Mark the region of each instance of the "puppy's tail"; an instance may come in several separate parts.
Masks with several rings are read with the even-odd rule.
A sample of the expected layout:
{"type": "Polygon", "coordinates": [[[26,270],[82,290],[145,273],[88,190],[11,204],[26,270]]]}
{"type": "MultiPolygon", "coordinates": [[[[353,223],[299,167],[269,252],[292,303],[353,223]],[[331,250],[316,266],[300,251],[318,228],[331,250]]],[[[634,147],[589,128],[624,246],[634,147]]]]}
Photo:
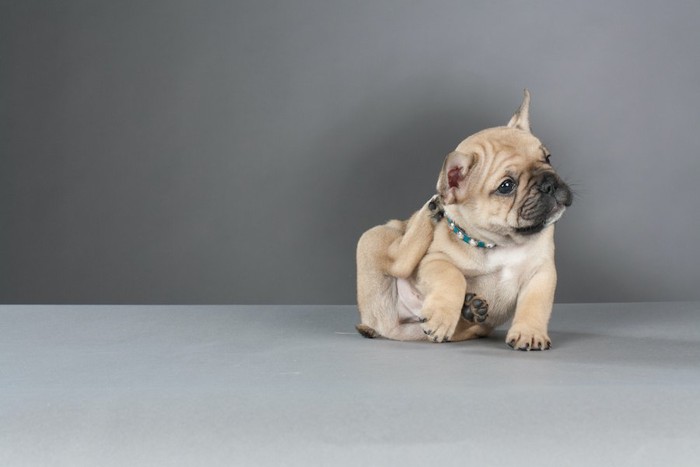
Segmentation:
{"type": "Polygon", "coordinates": [[[379,336],[379,333],[375,330],[369,326],[364,324],[357,324],[356,329],[363,337],[368,338],[374,338],[379,336]]]}

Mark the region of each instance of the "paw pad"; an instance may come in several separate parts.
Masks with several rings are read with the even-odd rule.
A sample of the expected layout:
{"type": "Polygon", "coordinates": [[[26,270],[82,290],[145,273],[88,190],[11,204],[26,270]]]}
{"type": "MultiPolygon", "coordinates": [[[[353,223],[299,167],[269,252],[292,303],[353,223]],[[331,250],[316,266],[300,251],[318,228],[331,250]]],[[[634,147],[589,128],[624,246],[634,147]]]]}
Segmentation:
{"type": "Polygon", "coordinates": [[[462,317],[466,320],[471,322],[480,323],[484,322],[488,316],[488,305],[486,301],[472,293],[467,293],[465,297],[464,304],[462,310],[462,317]]]}

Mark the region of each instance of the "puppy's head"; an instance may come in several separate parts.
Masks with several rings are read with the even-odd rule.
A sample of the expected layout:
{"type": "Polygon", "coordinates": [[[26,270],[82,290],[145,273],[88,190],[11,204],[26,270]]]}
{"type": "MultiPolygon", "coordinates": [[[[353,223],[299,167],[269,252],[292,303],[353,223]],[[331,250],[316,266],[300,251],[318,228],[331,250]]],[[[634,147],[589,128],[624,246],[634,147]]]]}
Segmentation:
{"type": "Polygon", "coordinates": [[[530,97],[526,89],[524,101],[507,126],[488,129],[475,134],[461,142],[455,150],[446,157],[437,184],[437,189],[446,207],[468,232],[502,243],[510,239],[518,241],[537,233],[557,221],[572,201],[572,192],[556,173],[550,163],[550,154],[544,145],[530,131],[528,112],[530,97]]]}

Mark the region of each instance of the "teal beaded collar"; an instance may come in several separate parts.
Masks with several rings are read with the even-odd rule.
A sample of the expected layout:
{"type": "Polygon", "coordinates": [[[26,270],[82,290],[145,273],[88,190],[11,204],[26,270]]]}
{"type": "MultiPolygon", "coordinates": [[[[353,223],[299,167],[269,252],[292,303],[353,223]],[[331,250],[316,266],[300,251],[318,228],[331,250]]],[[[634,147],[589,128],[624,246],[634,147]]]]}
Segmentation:
{"type": "Polygon", "coordinates": [[[459,226],[450,218],[446,215],[440,199],[439,195],[435,195],[428,203],[428,207],[433,214],[431,217],[437,222],[441,220],[444,217],[447,222],[449,227],[457,236],[460,239],[471,246],[479,248],[491,249],[497,246],[494,244],[481,241],[471,237],[459,226]]]}
{"type": "Polygon", "coordinates": [[[471,237],[449,217],[445,216],[446,221],[447,221],[450,228],[457,236],[459,238],[469,245],[479,248],[491,249],[497,245],[491,243],[487,243],[483,241],[478,240],[471,237]]]}

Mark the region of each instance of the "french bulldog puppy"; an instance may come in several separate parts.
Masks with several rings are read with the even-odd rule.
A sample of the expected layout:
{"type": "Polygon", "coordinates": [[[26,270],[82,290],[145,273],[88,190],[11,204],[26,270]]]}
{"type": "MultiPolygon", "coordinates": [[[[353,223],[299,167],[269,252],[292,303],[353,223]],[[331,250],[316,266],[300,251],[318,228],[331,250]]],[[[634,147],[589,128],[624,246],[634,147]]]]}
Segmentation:
{"type": "Polygon", "coordinates": [[[557,276],[554,260],[554,224],[572,203],[572,193],[550,165],[550,152],[530,131],[529,116],[530,95],[526,89],[522,104],[506,126],[487,129],[466,138],[446,157],[437,182],[437,194],[406,221],[394,220],[369,230],[362,235],[357,245],[357,298],[361,321],[356,330],[366,337],[383,337],[400,340],[458,341],[486,336],[496,327],[513,319],[505,341],[512,348],[522,350],[547,350],[551,345],[547,330],[552,309],[557,276]]]}

